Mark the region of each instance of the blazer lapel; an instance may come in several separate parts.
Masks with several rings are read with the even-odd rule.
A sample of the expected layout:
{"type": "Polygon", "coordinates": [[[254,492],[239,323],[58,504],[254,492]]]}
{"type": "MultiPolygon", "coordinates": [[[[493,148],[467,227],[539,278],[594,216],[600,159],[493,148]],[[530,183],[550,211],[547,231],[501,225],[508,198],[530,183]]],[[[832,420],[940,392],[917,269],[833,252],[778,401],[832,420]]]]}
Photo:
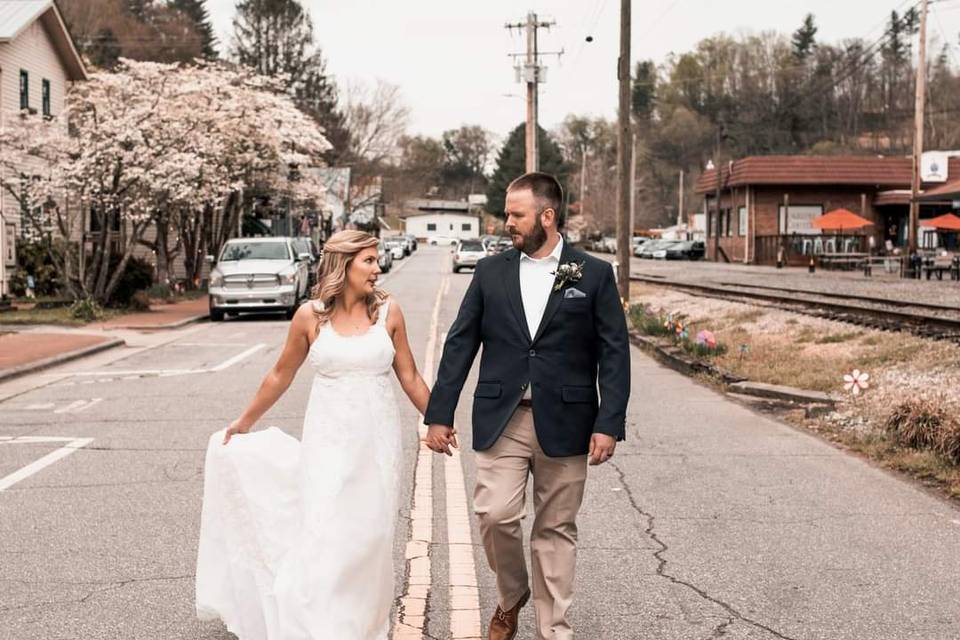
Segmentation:
{"type": "MultiPolygon", "coordinates": [[[[563,299],[564,291],[562,288],[558,291],[552,288],[546,305],[542,319],[533,340],[534,343],[541,337],[552,318],[558,309],[563,299]]],[[[559,264],[564,264],[573,260],[572,249],[568,243],[564,242],[559,264]]]]}
{"type": "Polygon", "coordinates": [[[525,311],[523,306],[519,276],[520,257],[519,251],[515,249],[511,249],[506,261],[506,289],[510,308],[513,313],[515,318],[521,329],[522,333],[528,342],[532,342],[526,320],[525,311]]]}

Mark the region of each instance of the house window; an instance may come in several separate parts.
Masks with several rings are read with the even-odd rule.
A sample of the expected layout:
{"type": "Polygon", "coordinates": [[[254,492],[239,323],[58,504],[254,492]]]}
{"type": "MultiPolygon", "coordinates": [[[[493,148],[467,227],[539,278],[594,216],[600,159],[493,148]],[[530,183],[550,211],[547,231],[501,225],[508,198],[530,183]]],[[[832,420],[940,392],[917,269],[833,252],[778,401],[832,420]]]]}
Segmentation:
{"type": "Polygon", "coordinates": [[[452,231],[453,231],[454,227],[455,226],[451,223],[449,226],[449,230],[452,231]]]}
{"type": "Polygon", "coordinates": [[[436,223],[427,223],[427,231],[436,231],[437,227],[436,223]]]}
{"type": "Polygon", "coordinates": [[[738,236],[747,236],[747,225],[748,215],[746,207],[739,207],[738,216],[738,236]]]}
{"type": "Polygon", "coordinates": [[[29,109],[29,77],[27,71],[20,69],[20,110],[29,109]]]}
{"type": "Polygon", "coordinates": [[[49,117],[51,116],[51,87],[49,79],[42,79],[42,112],[44,116],[49,117]]]}
{"type": "Polygon", "coordinates": [[[730,238],[733,234],[732,214],[733,210],[731,209],[727,209],[726,216],[726,236],[730,238]]]}
{"type": "Polygon", "coordinates": [[[462,226],[462,231],[471,231],[472,229],[472,224],[470,223],[463,223],[462,226]]]}

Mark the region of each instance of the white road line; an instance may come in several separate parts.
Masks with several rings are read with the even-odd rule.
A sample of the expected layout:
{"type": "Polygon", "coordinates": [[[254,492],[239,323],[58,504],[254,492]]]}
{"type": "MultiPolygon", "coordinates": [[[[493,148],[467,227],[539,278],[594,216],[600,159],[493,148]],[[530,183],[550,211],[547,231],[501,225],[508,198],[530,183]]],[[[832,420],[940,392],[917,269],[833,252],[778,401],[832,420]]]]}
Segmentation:
{"type": "MultiPolygon", "coordinates": [[[[410,538],[406,543],[405,557],[409,564],[409,573],[406,588],[400,599],[393,631],[393,640],[418,640],[424,637],[425,618],[432,580],[432,569],[429,548],[432,541],[433,514],[432,473],[433,452],[421,443],[419,447],[415,470],[415,488],[411,513],[410,538]]],[[[434,366],[440,310],[444,288],[441,282],[437,295],[432,314],[422,375],[427,386],[431,386],[434,366]]],[[[423,415],[418,415],[418,437],[423,438],[427,431],[423,415]]]]}
{"type": "Polygon", "coordinates": [[[87,410],[91,407],[102,402],[103,398],[94,398],[89,401],[84,405],[74,410],[73,413],[76,413],[87,410]]]}
{"type": "Polygon", "coordinates": [[[86,404],[87,400],[77,400],[64,407],[54,410],[53,414],[59,414],[68,413],[73,411],[86,404]]]}
{"type": "Polygon", "coordinates": [[[204,371],[214,372],[218,372],[240,362],[267,345],[263,343],[258,343],[241,353],[213,367],[204,371]]]}
{"type": "MultiPolygon", "coordinates": [[[[95,371],[84,371],[70,374],[76,376],[100,376],[109,375],[114,377],[151,375],[162,376],[184,375],[219,372],[224,370],[240,362],[261,349],[268,346],[264,343],[258,343],[238,354],[212,367],[191,369],[159,369],[95,371]]],[[[91,383],[95,381],[86,381],[83,383],[91,383]]]]}
{"type": "MultiPolygon", "coordinates": [[[[72,438],[68,439],[56,439],[55,441],[67,440],[66,444],[37,460],[0,479],[0,491],[4,491],[19,482],[37,473],[48,466],[64,458],[93,441],[93,438],[72,438]]],[[[54,440],[49,438],[45,440],[34,438],[25,437],[3,441],[2,444],[31,443],[54,440]]]]}
{"type": "Polygon", "coordinates": [[[39,410],[45,410],[53,408],[56,404],[51,402],[52,403],[37,403],[25,406],[24,410],[34,411],[39,410]]]}

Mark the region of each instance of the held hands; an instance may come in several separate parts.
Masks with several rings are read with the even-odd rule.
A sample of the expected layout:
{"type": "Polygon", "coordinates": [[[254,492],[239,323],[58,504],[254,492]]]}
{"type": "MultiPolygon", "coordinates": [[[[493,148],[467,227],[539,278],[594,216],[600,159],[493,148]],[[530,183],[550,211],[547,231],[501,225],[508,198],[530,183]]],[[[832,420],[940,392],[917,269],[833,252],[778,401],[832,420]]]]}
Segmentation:
{"type": "Polygon", "coordinates": [[[250,431],[252,425],[247,425],[243,423],[239,419],[232,422],[229,427],[225,431],[225,436],[223,442],[225,446],[233,436],[237,434],[244,434],[250,431]]]}
{"type": "Polygon", "coordinates": [[[616,440],[614,437],[600,433],[594,433],[591,437],[588,456],[590,465],[596,465],[601,464],[613,456],[616,445],[616,440]]]}
{"type": "Polygon", "coordinates": [[[428,428],[426,436],[420,439],[431,450],[438,453],[446,453],[449,457],[453,455],[449,447],[459,448],[456,436],[457,430],[451,426],[432,424],[428,428]]]}

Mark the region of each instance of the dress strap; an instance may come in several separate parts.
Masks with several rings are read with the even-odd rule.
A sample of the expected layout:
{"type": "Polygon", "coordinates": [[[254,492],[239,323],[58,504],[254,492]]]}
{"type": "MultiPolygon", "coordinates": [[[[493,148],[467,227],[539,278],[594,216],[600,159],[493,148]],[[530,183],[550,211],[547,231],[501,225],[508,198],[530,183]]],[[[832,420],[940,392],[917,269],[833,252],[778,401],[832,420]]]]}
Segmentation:
{"type": "Polygon", "coordinates": [[[382,325],[386,325],[386,320],[389,310],[391,300],[388,298],[381,303],[377,324],[382,325]]]}

